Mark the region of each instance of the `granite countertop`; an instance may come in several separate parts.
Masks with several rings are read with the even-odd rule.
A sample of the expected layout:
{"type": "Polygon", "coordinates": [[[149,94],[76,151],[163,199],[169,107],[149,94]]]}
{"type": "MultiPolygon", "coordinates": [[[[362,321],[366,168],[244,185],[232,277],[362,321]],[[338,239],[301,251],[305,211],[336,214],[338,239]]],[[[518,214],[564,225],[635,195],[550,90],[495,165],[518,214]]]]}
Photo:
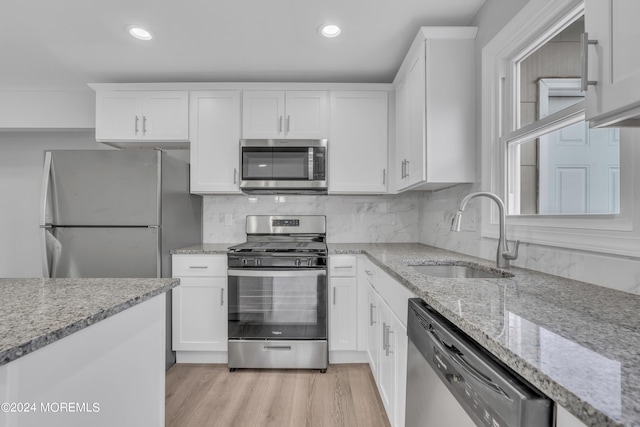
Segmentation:
{"type": "Polygon", "coordinates": [[[236,245],[239,243],[204,243],[200,244],[182,248],[172,250],[169,252],[173,255],[174,254],[226,254],[228,251],[228,247],[236,245]]]}
{"type": "Polygon", "coordinates": [[[6,364],[80,330],[169,290],[179,285],[179,279],[66,279],[18,278],[14,279],[0,279],[0,352],[0,365],[6,364]]]}
{"type": "Polygon", "coordinates": [[[365,254],[377,265],[412,291],[529,382],[589,426],[640,426],[640,296],[520,268],[511,268],[512,278],[488,279],[453,279],[424,276],[406,265],[413,264],[443,263],[453,260],[477,265],[489,270],[496,264],[489,261],[419,244],[329,244],[329,254],[365,254]]]}

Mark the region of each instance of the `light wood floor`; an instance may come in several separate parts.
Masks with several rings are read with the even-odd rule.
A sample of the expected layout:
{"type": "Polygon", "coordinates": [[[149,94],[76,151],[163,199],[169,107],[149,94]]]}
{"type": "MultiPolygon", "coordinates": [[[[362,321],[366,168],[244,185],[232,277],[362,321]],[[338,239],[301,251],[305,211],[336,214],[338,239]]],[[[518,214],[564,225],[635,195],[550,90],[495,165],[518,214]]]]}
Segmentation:
{"type": "Polygon", "coordinates": [[[352,364],[330,365],[326,373],[308,370],[240,370],[230,373],[226,365],[212,365],[176,364],[169,369],[166,376],[166,401],[165,415],[167,427],[234,426],[275,426],[280,427],[325,426],[366,427],[389,426],[385,411],[369,368],[367,364],[352,364]]]}

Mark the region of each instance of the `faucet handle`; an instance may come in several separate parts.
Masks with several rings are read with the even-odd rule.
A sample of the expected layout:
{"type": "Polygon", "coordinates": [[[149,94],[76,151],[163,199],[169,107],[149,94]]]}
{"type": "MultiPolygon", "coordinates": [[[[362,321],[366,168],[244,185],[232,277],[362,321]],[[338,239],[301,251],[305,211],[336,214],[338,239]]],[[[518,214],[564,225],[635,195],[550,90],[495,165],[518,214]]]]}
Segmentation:
{"type": "Polygon", "coordinates": [[[505,247],[505,249],[502,253],[502,257],[505,259],[510,260],[514,260],[518,258],[518,251],[520,242],[521,241],[517,240],[513,242],[515,246],[513,250],[514,251],[509,251],[507,247],[505,247]]]}

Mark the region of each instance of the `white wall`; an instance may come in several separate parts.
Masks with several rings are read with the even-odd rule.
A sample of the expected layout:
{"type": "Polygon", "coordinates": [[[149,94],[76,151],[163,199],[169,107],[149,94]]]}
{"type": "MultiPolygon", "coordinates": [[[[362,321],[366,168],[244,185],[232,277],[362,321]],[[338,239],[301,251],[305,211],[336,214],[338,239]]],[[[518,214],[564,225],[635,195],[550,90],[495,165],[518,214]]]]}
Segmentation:
{"type": "MultiPolygon", "coordinates": [[[[481,57],[483,47],[524,7],[528,0],[487,0],[471,23],[479,27],[476,43],[476,76],[477,146],[477,171],[478,183],[461,185],[446,190],[423,194],[420,222],[420,242],[426,244],[483,258],[494,261],[496,257],[497,241],[493,239],[482,239],[478,226],[475,231],[450,232],[450,224],[458,203],[467,193],[481,190],[480,179],[482,175],[480,134],[482,134],[480,117],[481,109],[481,57]]],[[[635,258],[612,256],[605,253],[583,252],[523,243],[520,247],[520,256],[512,265],[531,269],[625,291],[640,294],[640,262],[635,258]]],[[[464,215],[475,215],[477,225],[481,222],[481,202],[477,199],[469,203],[464,215]]]]}

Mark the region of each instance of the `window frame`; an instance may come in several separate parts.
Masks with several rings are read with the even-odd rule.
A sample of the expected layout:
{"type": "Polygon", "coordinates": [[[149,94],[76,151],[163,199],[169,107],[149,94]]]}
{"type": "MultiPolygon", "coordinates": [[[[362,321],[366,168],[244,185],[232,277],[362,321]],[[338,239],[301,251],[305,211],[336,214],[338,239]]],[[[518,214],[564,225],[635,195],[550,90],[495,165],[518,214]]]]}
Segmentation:
{"type": "MultiPolygon", "coordinates": [[[[518,98],[519,83],[516,71],[517,63],[549,38],[549,34],[556,32],[584,12],[584,0],[530,0],[522,9],[482,50],[481,122],[482,126],[481,160],[482,168],[482,190],[493,192],[506,199],[507,191],[507,158],[508,152],[505,138],[512,139],[519,120],[513,104],[518,98]]],[[[633,184],[640,181],[640,172],[634,172],[634,163],[640,165],[640,140],[639,131],[631,129],[621,129],[620,160],[620,214],[592,215],[508,215],[508,239],[518,239],[527,243],[601,253],[638,257],[640,245],[640,219],[636,218],[640,212],[640,185],[633,184]]],[[[497,207],[485,202],[482,207],[481,236],[489,238],[498,238],[499,232],[497,207]]],[[[573,113],[579,116],[584,108],[581,102],[572,107],[573,113]]],[[[550,122],[558,118],[553,114],[541,119],[550,122]]],[[[531,130],[527,125],[516,131],[523,134],[531,130]]]]}

